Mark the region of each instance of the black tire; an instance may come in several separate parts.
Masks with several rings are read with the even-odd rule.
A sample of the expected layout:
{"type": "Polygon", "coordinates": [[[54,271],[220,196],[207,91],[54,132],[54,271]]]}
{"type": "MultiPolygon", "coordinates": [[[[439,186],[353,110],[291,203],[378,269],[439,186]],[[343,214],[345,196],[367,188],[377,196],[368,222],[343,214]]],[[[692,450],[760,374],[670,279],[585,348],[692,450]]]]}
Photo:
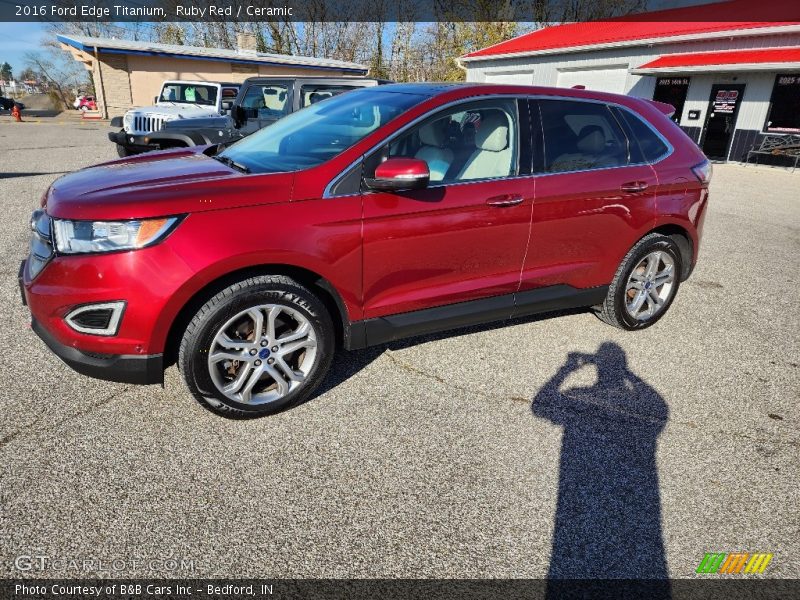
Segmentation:
{"type": "Polygon", "coordinates": [[[117,152],[119,157],[123,158],[131,156],[132,154],[126,147],[120,144],[116,144],[116,146],[117,152]]]}
{"type": "Polygon", "coordinates": [[[335,332],[331,318],[324,305],[310,290],[287,276],[255,276],[233,284],[219,292],[202,306],[188,325],[181,341],[178,358],[178,366],[191,392],[201,405],[215,413],[230,418],[253,418],[273,414],[297,405],[308,399],[326,377],[335,349],[335,332]],[[247,404],[233,400],[222,393],[212,379],[208,358],[215,337],[226,323],[244,310],[265,304],[285,306],[300,313],[313,328],[316,339],[316,354],[303,382],[280,398],[266,404],[247,404]]]}
{"type": "Polygon", "coordinates": [[[610,286],[604,303],[596,307],[596,313],[599,318],[610,325],[627,330],[639,330],[652,326],[666,314],[677,293],[680,283],[680,275],[683,271],[680,251],[677,245],[670,237],[656,233],[652,233],[647,235],[634,245],[622,260],[610,286]],[[661,251],[669,254],[674,263],[674,277],[671,288],[661,307],[651,317],[641,320],[633,317],[626,308],[626,287],[633,270],[650,254],[655,251],[661,251]]]}

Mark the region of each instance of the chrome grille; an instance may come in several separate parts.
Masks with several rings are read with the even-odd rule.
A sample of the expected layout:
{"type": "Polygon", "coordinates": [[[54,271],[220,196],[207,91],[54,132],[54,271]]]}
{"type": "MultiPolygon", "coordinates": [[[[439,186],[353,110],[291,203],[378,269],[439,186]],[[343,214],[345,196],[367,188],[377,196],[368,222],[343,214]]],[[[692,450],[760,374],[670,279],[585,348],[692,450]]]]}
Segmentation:
{"type": "Polygon", "coordinates": [[[152,116],[134,116],[133,123],[133,129],[132,133],[144,134],[160,130],[162,128],[164,121],[164,117],[152,116]]]}
{"type": "Polygon", "coordinates": [[[51,219],[43,210],[39,209],[32,214],[30,223],[32,232],[30,243],[30,251],[28,261],[28,274],[31,279],[36,277],[53,255],[53,249],[51,219]]]}

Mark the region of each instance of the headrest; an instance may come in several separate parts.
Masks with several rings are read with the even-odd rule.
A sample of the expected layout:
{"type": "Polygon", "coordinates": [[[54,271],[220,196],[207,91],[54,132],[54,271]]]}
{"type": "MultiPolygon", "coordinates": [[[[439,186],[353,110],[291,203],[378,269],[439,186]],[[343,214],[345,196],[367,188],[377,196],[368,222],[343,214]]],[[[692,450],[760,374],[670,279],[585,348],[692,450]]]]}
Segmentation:
{"type": "Polygon", "coordinates": [[[420,142],[424,145],[442,148],[447,140],[447,135],[445,127],[446,121],[447,120],[441,119],[421,127],[419,131],[420,142]]]}
{"type": "Polygon", "coordinates": [[[580,131],[577,141],[577,149],[581,152],[587,154],[601,154],[605,149],[606,138],[602,128],[597,125],[586,125],[580,131]]]}
{"type": "Polygon", "coordinates": [[[499,111],[492,111],[489,115],[482,120],[477,130],[475,137],[475,144],[477,148],[494,152],[499,152],[505,149],[508,145],[508,119],[506,115],[499,111]]]}

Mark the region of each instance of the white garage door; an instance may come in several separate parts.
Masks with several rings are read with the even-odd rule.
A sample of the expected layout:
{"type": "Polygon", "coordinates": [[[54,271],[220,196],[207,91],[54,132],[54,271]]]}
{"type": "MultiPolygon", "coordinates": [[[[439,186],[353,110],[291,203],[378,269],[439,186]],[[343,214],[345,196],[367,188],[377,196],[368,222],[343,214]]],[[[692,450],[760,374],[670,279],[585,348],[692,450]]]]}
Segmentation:
{"type": "Polygon", "coordinates": [[[625,85],[627,74],[627,67],[619,68],[591,69],[569,71],[561,71],[558,75],[558,87],[570,88],[578,85],[582,85],[587,89],[622,94],[626,92],[625,85]]]}
{"type": "Polygon", "coordinates": [[[533,84],[533,70],[521,71],[508,70],[510,71],[493,71],[485,72],[485,83],[504,84],[531,85],[533,84]]]}

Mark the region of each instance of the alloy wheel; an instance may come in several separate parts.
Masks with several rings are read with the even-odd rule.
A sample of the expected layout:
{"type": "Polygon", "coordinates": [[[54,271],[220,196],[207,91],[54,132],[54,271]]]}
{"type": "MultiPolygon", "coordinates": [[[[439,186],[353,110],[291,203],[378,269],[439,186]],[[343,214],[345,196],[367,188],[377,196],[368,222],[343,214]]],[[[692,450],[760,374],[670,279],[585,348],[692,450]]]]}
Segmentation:
{"type": "Polygon", "coordinates": [[[246,404],[261,405],[273,403],[302,386],[311,372],[317,355],[317,334],[311,322],[300,312],[290,307],[276,304],[267,304],[253,307],[240,312],[230,319],[217,331],[209,348],[208,366],[211,379],[219,391],[233,401],[246,404]]]}
{"type": "Polygon", "coordinates": [[[657,250],[644,256],[631,272],[626,285],[625,300],[625,307],[630,316],[640,321],[646,321],[652,318],[662,311],[669,299],[675,283],[675,260],[668,252],[657,250]]]}

